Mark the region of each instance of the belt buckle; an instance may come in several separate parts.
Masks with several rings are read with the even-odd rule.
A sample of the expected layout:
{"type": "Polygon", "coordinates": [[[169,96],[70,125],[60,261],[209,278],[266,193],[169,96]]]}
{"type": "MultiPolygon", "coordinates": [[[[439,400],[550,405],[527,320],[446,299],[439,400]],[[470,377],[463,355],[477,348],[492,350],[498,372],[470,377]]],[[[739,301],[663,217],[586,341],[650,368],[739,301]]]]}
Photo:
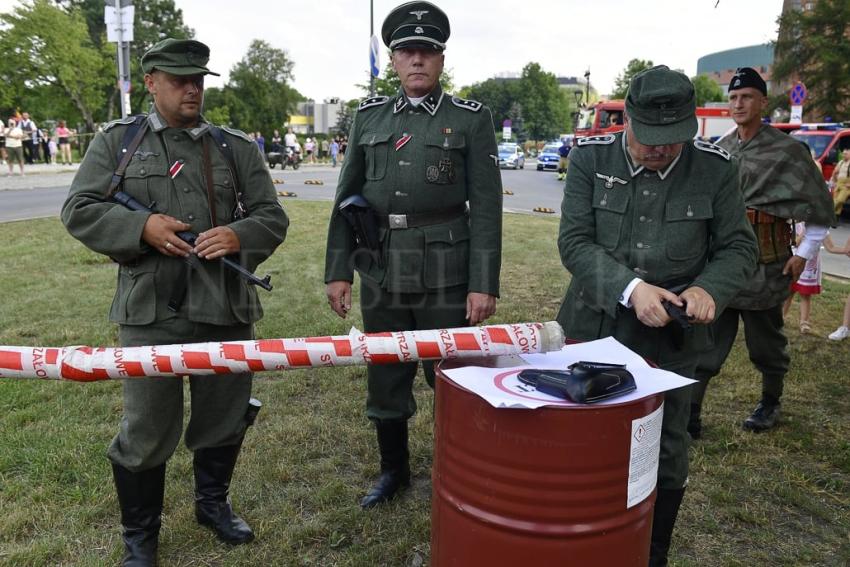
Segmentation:
{"type": "Polygon", "coordinates": [[[389,226],[390,229],[404,229],[408,228],[407,218],[407,214],[388,214],[389,226]]]}

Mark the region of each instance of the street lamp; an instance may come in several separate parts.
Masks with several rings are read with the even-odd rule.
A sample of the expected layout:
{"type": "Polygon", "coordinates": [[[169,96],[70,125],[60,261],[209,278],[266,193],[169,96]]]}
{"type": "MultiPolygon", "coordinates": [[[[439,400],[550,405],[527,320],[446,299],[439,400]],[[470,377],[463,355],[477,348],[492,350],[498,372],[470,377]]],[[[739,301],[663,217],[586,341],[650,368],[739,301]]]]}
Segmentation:
{"type": "Polygon", "coordinates": [[[576,111],[573,113],[574,117],[574,132],[578,127],[580,116],[581,102],[582,98],[582,94],[581,90],[574,90],[574,94],[576,101],[576,111]]]}

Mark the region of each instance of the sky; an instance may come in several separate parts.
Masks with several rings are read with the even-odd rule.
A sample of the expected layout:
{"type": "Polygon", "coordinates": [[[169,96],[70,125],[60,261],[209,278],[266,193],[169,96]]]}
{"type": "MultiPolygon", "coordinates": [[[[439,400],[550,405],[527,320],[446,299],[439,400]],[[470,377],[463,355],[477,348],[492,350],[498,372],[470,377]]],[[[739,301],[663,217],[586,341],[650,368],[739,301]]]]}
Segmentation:
{"type": "MultiPolygon", "coordinates": [[[[445,54],[456,88],[508,73],[518,74],[528,62],[538,62],[544,70],[559,76],[582,76],[589,68],[591,84],[599,93],[610,93],[616,78],[632,58],[646,59],[695,75],[699,57],[727,49],[769,42],[775,38],[782,0],[434,0],[449,16],[452,29],[445,54]]],[[[244,56],[252,39],[261,39],[286,52],[294,63],[294,87],[305,97],[319,101],[335,97],[350,99],[365,96],[356,85],[367,82],[370,27],[370,0],[175,0],[186,24],[195,30],[195,38],[211,46],[210,69],[222,73],[222,78],[208,77],[206,86],[224,86],[229,70],[244,56]]],[[[401,0],[373,0],[375,33],[379,38],[383,19],[401,0]]],[[[17,0],[0,0],[0,11],[9,11],[17,0]]],[[[380,66],[382,70],[388,60],[382,44],[380,66]]]]}

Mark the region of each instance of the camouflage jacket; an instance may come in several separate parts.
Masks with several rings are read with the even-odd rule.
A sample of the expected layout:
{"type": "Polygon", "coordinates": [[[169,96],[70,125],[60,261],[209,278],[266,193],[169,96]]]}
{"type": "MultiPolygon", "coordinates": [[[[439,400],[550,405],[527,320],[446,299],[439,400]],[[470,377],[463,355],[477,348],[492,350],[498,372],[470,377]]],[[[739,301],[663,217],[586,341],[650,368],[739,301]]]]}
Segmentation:
{"type": "Polygon", "coordinates": [[[771,126],[763,124],[754,137],[744,143],[738,143],[737,131],[733,131],[718,141],[718,145],[727,150],[738,164],[741,186],[746,206],[782,218],[828,226],[834,221],[832,204],[828,194],[824,189],[824,182],[806,145],[771,126]]]}

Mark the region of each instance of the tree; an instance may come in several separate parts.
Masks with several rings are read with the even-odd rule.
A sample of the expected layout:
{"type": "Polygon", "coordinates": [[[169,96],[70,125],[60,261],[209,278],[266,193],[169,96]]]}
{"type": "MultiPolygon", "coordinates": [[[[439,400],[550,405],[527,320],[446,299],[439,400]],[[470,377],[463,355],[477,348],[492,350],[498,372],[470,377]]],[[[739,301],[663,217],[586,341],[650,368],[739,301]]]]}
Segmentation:
{"type": "Polygon", "coordinates": [[[228,83],[224,90],[230,117],[235,127],[245,130],[269,132],[276,128],[281,128],[295,109],[295,104],[304,98],[288,84],[293,78],[292,72],[294,65],[284,50],[275,48],[265,41],[256,39],[251,42],[248,51],[241,61],[235,64],[231,70],[228,83]]]}
{"type": "Polygon", "coordinates": [[[524,129],[533,140],[548,140],[567,130],[571,122],[570,117],[571,113],[570,104],[565,92],[560,88],[554,74],[543,71],[539,64],[533,62],[527,64],[523,70],[518,91],[518,101],[521,106],[524,129]]]}
{"type": "Polygon", "coordinates": [[[814,9],[805,11],[791,10],[779,17],[780,35],[774,44],[776,57],[772,77],[775,83],[790,82],[801,80],[808,86],[809,95],[806,102],[807,108],[835,120],[845,120],[850,118],[850,4],[845,0],[821,0],[814,4],[814,9]]]}
{"type": "Polygon", "coordinates": [[[488,106],[492,113],[494,131],[501,131],[503,121],[507,119],[515,120],[516,115],[521,116],[521,109],[517,102],[521,85],[519,80],[490,79],[461,89],[460,97],[476,100],[488,106]],[[514,109],[514,105],[518,106],[514,109]]]}
{"type": "Polygon", "coordinates": [[[65,11],[44,0],[35,0],[31,3],[16,7],[13,12],[0,15],[0,19],[5,25],[0,34],[0,52],[4,54],[0,69],[0,80],[5,88],[14,88],[19,101],[25,91],[51,88],[71,102],[90,130],[94,131],[96,122],[104,118],[105,88],[112,80],[115,72],[109,54],[92,43],[83,17],[77,9],[65,11]]]}
{"type": "Polygon", "coordinates": [[[725,100],[725,95],[721,87],[712,79],[707,75],[700,75],[690,78],[695,88],[696,102],[697,106],[703,106],[708,102],[721,102],[725,100]]]}
{"type": "Polygon", "coordinates": [[[345,136],[349,135],[352,127],[354,118],[359,102],[359,101],[355,99],[347,102],[341,106],[337,122],[334,127],[334,129],[338,135],[345,136]]]}
{"type": "MultiPolygon", "coordinates": [[[[164,38],[191,39],[195,32],[183,22],[182,10],[176,8],[174,0],[146,0],[134,3],[135,13],[133,31],[134,38],[130,45],[130,76],[134,87],[131,93],[131,107],[137,112],[146,110],[150,101],[149,96],[143,84],[143,74],[140,63],[142,55],[155,44],[164,38]]],[[[79,12],[85,19],[92,44],[111,53],[113,61],[116,57],[116,44],[106,42],[106,30],[104,18],[104,0],[56,0],[57,4],[79,12]]],[[[108,119],[112,118],[118,101],[120,92],[116,80],[111,80],[107,94],[109,102],[108,119]]]]}
{"type": "Polygon", "coordinates": [[[615,80],[615,88],[611,95],[614,99],[623,99],[626,97],[631,79],[639,73],[654,66],[652,60],[631,59],[628,63],[626,67],[620,75],[615,80]]]}

